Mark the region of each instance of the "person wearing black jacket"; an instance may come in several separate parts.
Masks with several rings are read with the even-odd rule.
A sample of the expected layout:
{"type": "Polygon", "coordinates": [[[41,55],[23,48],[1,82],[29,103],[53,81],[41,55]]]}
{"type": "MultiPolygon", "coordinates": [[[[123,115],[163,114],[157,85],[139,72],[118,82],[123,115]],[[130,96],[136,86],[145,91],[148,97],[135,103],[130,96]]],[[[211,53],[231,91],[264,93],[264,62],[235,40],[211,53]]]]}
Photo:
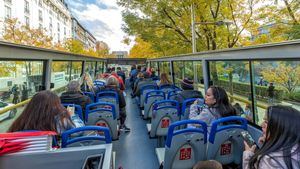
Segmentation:
{"type": "Polygon", "coordinates": [[[74,80],[74,81],[69,82],[69,84],[67,86],[67,91],[61,94],[60,98],[62,103],[76,104],[81,106],[83,111],[83,115],[85,113],[85,109],[86,105],[90,104],[91,102],[90,98],[87,96],[83,95],[83,94],[80,90],[80,84],[79,82],[74,80]]]}
{"type": "Polygon", "coordinates": [[[113,89],[113,90],[117,91],[118,95],[119,102],[120,120],[120,130],[125,130],[123,131],[128,132],[131,130],[125,125],[126,115],[126,103],[125,98],[122,91],[118,89],[118,85],[119,83],[117,79],[113,76],[110,76],[107,80],[107,84],[105,88],[102,90],[109,90],[113,89]]]}
{"type": "Polygon", "coordinates": [[[194,90],[193,82],[194,81],[188,78],[184,78],[181,82],[181,88],[184,90],[179,93],[178,94],[175,98],[175,100],[176,100],[181,104],[182,104],[184,100],[192,98],[203,98],[203,96],[201,92],[196,90],[194,90]]]}

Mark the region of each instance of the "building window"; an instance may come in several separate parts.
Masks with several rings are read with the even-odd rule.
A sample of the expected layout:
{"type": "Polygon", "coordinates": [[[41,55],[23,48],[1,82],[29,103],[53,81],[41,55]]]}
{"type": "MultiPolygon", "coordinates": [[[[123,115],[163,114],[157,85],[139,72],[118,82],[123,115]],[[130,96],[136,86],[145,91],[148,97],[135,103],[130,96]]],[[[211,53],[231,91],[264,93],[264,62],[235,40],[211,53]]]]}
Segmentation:
{"type": "Polygon", "coordinates": [[[4,0],[5,2],[11,4],[12,2],[12,0],[4,0]]]}
{"type": "Polygon", "coordinates": [[[5,19],[10,19],[11,17],[11,8],[7,6],[5,6],[5,19]]]}
{"type": "Polygon", "coordinates": [[[30,13],[29,6],[29,2],[26,0],[24,0],[24,12],[29,14],[30,13]]]}
{"type": "Polygon", "coordinates": [[[41,10],[39,10],[39,21],[43,21],[43,15],[41,10]]]}
{"type": "Polygon", "coordinates": [[[60,32],[60,25],[61,24],[57,23],[57,31],[60,32]]]}
{"type": "Polygon", "coordinates": [[[25,22],[26,26],[30,26],[30,21],[28,16],[25,16],[25,22]]]}
{"type": "Polygon", "coordinates": [[[66,27],[64,27],[64,36],[66,36],[66,27]]]}
{"type": "Polygon", "coordinates": [[[42,5],[42,0],[39,0],[39,3],[38,3],[41,8],[43,4],[42,5]]]}

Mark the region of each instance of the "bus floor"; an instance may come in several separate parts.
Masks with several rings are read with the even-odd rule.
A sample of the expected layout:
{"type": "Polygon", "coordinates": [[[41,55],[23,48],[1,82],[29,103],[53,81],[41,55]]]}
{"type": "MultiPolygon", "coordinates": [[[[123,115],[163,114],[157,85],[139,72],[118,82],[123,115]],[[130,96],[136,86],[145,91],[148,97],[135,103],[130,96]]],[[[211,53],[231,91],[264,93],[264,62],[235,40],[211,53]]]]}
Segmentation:
{"type": "Polygon", "coordinates": [[[157,139],[150,139],[148,133],[147,134],[146,122],[141,118],[139,109],[134,99],[131,98],[129,89],[126,93],[127,94],[126,98],[126,108],[127,118],[125,124],[132,130],[126,133],[122,131],[119,137],[119,140],[113,142],[113,149],[116,153],[116,169],[122,168],[123,169],[158,169],[159,166],[155,151],[155,148],[157,144],[157,139]]]}

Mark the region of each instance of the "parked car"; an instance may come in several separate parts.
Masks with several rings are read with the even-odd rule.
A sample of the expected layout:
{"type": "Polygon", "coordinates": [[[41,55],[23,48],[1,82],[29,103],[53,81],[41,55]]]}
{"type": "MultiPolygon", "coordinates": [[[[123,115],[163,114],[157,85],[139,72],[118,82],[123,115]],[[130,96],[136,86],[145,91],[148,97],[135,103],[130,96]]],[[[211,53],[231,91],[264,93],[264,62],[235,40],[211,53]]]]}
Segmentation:
{"type": "MultiPolygon", "coordinates": [[[[2,114],[0,114],[0,121],[7,119],[11,119],[14,118],[17,112],[17,109],[14,109],[10,110],[2,114]]],[[[6,103],[2,101],[0,101],[0,110],[3,110],[5,107],[15,105],[11,103],[6,103]]]]}

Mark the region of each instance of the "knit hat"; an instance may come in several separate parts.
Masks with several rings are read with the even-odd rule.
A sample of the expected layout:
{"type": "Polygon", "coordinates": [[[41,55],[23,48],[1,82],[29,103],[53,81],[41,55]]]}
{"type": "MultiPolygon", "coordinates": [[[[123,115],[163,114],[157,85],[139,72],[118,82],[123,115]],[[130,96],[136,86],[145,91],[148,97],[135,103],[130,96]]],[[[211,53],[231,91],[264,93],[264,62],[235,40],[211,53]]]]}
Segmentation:
{"type": "Polygon", "coordinates": [[[192,80],[188,78],[184,78],[181,82],[181,88],[184,90],[193,90],[194,89],[193,82],[194,84],[193,80],[192,80]]]}

